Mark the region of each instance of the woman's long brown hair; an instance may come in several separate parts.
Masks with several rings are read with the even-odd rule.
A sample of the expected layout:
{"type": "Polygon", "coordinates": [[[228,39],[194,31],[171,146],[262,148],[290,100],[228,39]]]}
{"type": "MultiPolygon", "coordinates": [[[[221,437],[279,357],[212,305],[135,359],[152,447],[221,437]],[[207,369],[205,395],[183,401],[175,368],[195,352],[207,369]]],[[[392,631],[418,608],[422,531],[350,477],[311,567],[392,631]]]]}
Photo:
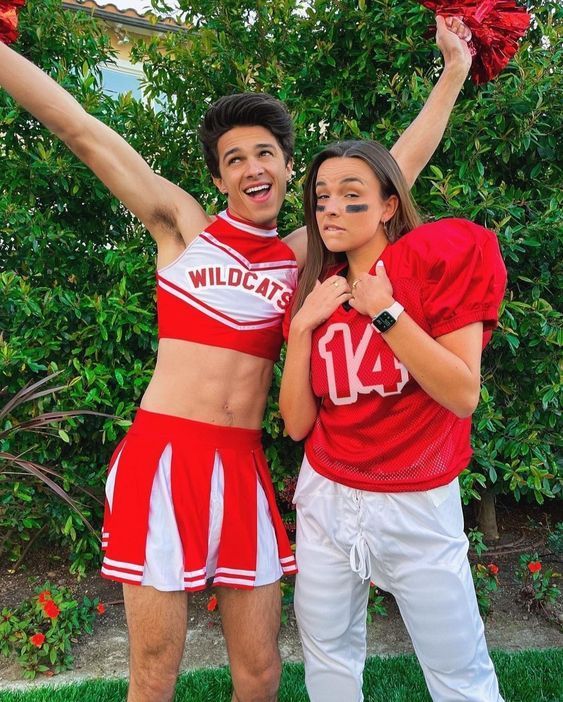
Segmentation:
{"type": "Polygon", "coordinates": [[[292,309],[292,317],[298,311],[318,280],[323,280],[328,270],[347,259],[345,253],[333,253],[326,248],[321,237],[316,218],[316,185],[318,170],[323,162],[332,158],[357,158],[365,162],[372,170],[380,185],[382,198],[386,199],[393,195],[397,196],[399,204],[394,215],[386,224],[386,232],[389,242],[393,242],[422,223],[421,218],[417,211],[402,172],[390,152],[377,142],[365,140],[340,142],[327,147],[313,159],[305,180],[304,189],[304,207],[307,230],[307,260],[301,275],[292,309]]]}

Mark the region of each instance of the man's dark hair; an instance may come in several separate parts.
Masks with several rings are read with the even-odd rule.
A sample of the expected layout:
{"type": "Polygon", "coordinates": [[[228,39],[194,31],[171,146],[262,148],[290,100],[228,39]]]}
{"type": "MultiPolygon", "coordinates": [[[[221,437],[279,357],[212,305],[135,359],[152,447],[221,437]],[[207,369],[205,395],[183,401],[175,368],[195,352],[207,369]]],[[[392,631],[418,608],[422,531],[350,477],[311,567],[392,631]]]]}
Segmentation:
{"type": "Polygon", "coordinates": [[[277,140],[285,156],[286,164],[292,159],[294,147],[294,136],[292,119],[286,106],[280,101],[266,93],[242,93],[222,97],[211,105],[204,116],[199,132],[200,139],[206,164],[214,177],[220,177],[217,145],[218,139],[225,133],[236,126],[262,126],[272,133],[277,140]]]}

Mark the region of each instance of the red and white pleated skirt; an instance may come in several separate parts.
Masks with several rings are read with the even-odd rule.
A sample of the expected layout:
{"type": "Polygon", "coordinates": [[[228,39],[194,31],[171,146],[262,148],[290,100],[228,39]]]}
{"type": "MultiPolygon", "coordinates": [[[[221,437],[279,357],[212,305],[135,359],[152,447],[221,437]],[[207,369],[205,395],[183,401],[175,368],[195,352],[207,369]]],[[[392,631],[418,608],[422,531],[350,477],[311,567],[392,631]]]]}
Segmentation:
{"type": "Polygon", "coordinates": [[[274,491],[262,447],[261,431],[213,425],[139,409],[131,428],[114,452],[108,473],[102,544],[105,553],[102,569],[103,577],[129,584],[148,585],[164,591],[195,591],[204,589],[211,578],[214,585],[247,589],[275,582],[283,575],[296,573],[295,559],[276,504],[274,491]]]}

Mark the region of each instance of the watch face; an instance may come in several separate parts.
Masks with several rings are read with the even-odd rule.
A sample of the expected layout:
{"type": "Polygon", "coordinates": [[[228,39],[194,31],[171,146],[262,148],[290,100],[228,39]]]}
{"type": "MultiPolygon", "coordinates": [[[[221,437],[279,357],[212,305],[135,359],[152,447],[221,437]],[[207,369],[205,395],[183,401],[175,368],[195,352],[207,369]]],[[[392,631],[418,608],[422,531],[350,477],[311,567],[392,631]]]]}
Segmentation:
{"type": "Polygon", "coordinates": [[[371,321],[378,331],[384,332],[391,328],[395,324],[396,320],[389,312],[385,310],[375,318],[371,321]]]}

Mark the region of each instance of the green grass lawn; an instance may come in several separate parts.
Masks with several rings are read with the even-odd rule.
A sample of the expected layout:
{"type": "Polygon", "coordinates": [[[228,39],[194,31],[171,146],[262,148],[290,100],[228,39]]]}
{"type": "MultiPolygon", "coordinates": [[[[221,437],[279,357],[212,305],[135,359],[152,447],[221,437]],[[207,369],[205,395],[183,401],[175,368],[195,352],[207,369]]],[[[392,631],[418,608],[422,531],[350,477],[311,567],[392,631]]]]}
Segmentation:
{"type": "MultiPolygon", "coordinates": [[[[563,649],[522,651],[517,653],[496,652],[492,654],[499,677],[505,702],[563,702],[563,649]]],[[[430,702],[421,671],[414,656],[399,656],[391,658],[371,658],[366,666],[364,691],[366,702],[430,702]]],[[[45,687],[26,692],[0,692],[0,702],[119,702],[125,699],[126,684],[122,681],[92,681],[64,687],[45,687]]],[[[197,671],[183,675],[178,682],[176,702],[230,702],[230,678],[227,668],[197,671]]],[[[307,698],[304,685],[302,664],[288,664],[284,666],[279,702],[306,702],[307,698]]]]}

